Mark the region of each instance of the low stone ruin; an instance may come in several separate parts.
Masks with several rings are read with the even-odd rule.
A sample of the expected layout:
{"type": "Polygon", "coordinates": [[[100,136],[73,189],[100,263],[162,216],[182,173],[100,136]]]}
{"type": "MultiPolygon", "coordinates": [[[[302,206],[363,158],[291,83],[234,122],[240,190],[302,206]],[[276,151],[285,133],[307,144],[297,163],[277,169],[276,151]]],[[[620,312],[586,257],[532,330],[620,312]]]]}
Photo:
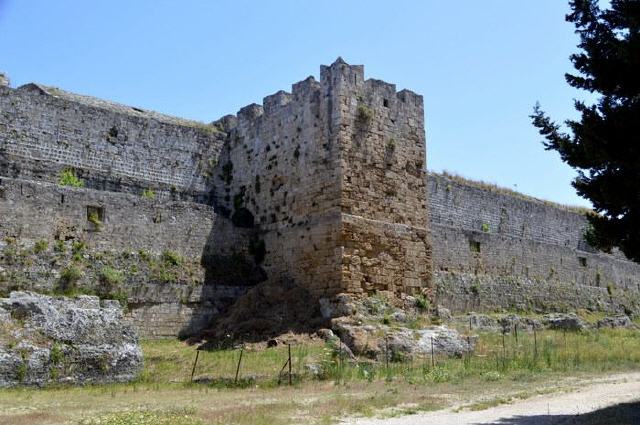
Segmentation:
{"type": "Polygon", "coordinates": [[[79,296],[75,298],[54,297],[28,292],[12,292],[9,297],[0,299],[0,387],[9,387],[21,385],[76,384],[123,382],[134,379],[142,368],[142,352],[138,344],[138,336],[134,329],[123,321],[122,309],[117,301],[101,300],[94,296],[79,296]]]}

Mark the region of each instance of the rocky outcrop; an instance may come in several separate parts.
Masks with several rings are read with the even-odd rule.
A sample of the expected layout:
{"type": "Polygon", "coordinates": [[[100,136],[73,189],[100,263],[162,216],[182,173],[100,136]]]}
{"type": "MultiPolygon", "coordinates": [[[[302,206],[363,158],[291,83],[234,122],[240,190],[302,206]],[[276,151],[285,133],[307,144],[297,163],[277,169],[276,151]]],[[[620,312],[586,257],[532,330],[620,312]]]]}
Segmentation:
{"type": "Polygon", "coordinates": [[[597,322],[596,325],[597,328],[625,328],[632,327],[633,323],[629,317],[625,315],[618,315],[620,316],[605,317],[597,322]]]}
{"type": "Polygon", "coordinates": [[[582,330],[588,327],[586,322],[574,313],[551,313],[543,316],[542,320],[545,326],[550,329],[577,330],[582,330]]]}
{"type": "Polygon", "coordinates": [[[142,354],[136,333],[133,328],[123,322],[122,310],[118,301],[102,300],[94,296],[79,296],[75,298],[54,297],[28,292],[12,292],[9,298],[0,299],[0,388],[21,385],[35,385],[40,386],[53,383],[83,384],[92,383],[122,382],[134,379],[142,367],[142,354]]]}

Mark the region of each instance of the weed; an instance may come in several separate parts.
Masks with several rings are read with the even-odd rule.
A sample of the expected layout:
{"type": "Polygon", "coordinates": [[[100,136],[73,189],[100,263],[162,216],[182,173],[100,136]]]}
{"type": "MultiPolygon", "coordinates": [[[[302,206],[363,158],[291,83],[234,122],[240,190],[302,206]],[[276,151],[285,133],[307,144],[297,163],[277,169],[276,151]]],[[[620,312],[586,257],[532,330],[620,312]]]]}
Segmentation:
{"type": "Polygon", "coordinates": [[[184,261],[183,257],[176,253],[170,250],[165,250],[162,254],[162,258],[165,264],[172,266],[181,266],[184,262],[184,261]]]}
{"type": "Polygon", "coordinates": [[[119,288],[123,281],[123,276],[121,272],[109,266],[105,266],[98,272],[98,278],[100,286],[100,293],[103,298],[108,298],[110,294],[119,288]]]}
{"type": "Polygon", "coordinates": [[[83,274],[81,270],[77,266],[71,265],[65,268],[60,275],[58,282],[58,286],[56,292],[64,294],[68,294],[72,292],[76,287],[78,281],[82,278],[83,274]]]}
{"type": "Polygon", "coordinates": [[[609,282],[607,285],[607,292],[609,296],[612,296],[615,290],[615,288],[612,282],[609,282]]]}
{"type": "Polygon", "coordinates": [[[38,254],[47,250],[48,248],[48,241],[44,240],[39,240],[34,244],[33,251],[34,254],[38,254]]]}
{"type": "Polygon", "coordinates": [[[57,239],[54,246],[54,251],[61,253],[65,253],[66,249],[64,241],[61,239],[57,239]]]}
{"type": "Polygon", "coordinates": [[[428,298],[423,295],[417,295],[415,298],[415,304],[418,309],[422,311],[427,311],[429,310],[431,306],[430,301],[428,298]]]}
{"type": "Polygon", "coordinates": [[[92,223],[99,231],[102,227],[102,222],[100,219],[98,212],[94,211],[92,211],[88,216],[87,218],[90,223],[92,223]]]}
{"type": "Polygon", "coordinates": [[[74,241],[72,245],[72,252],[75,254],[81,254],[85,251],[86,247],[86,244],[82,241],[74,241]]]}
{"type": "Polygon", "coordinates": [[[155,199],[156,195],[155,191],[154,191],[150,189],[145,189],[142,194],[142,197],[146,199],[155,199]]]}
{"type": "Polygon", "coordinates": [[[25,379],[27,374],[28,369],[27,367],[27,363],[23,358],[23,360],[17,368],[16,373],[17,371],[17,377],[19,382],[24,382],[25,379]]]}
{"type": "Polygon", "coordinates": [[[391,138],[387,143],[386,146],[386,150],[390,152],[392,152],[394,151],[396,147],[396,143],[395,139],[391,138]]]}
{"type": "Polygon", "coordinates": [[[59,185],[64,186],[79,188],[85,187],[84,181],[77,177],[74,170],[69,168],[63,170],[60,176],[59,181],[59,185]]]}
{"type": "Polygon", "coordinates": [[[52,346],[50,350],[49,359],[52,364],[57,366],[58,365],[62,363],[64,356],[64,354],[61,347],[59,343],[55,342],[52,346]]]}
{"type": "Polygon", "coordinates": [[[357,121],[363,124],[369,124],[371,121],[373,117],[373,110],[369,107],[365,105],[359,105],[357,109],[357,121]]]}
{"type": "Polygon", "coordinates": [[[482,223],[482,224],[481,228],[484,233],[489,233],[490,231],[490,227],[488,223],[482,223]]]}

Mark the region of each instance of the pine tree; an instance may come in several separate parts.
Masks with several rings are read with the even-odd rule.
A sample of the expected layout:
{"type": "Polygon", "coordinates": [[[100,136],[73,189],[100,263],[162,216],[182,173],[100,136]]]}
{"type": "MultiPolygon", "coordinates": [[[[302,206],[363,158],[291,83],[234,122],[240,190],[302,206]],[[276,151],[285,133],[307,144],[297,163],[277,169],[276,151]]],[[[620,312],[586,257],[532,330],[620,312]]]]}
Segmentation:
{"type": "Polygon", "coordinates": [[[593,246],[610,253],[612,247],[618,247],[632,260],[640,263],[640,10],[640,0],[612,0],[609,9],[600,8],[597,0],[570,0],[571,13],[566,16],[567,21],[573,23],[580,38],[579,51],[570,57],[578,74],[565,74],[568,85],[598,94],[596,103],[590,105],[575,100],[575,108],[580,114],[580,121],[564,121],[570,133],[565,132],[536,105],[532,116],[533,123],[544,137],[545,149],[559,152],[562,160],[579,172],[572,184],[579,195],[591,201],[597,214],[589,215],[590,228],[586,235],[587,241],[593,246]]]}

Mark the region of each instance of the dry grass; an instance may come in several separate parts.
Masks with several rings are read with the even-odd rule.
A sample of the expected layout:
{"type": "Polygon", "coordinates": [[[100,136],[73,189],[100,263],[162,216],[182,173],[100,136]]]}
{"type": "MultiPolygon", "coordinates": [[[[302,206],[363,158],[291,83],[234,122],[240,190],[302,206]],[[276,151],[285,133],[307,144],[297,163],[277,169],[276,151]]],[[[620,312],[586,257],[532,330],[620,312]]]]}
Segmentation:
{"type": "Polygon", "coordinates": [[[633,330],[604,330],[600,332],[567,333],[557,332],[539,332],[536,355],[531,334],[520,334],[518,341],[508,335],[503,351],[501,335],[481,335],[476,351],[471,358],[437,359],[437,367],[433,368],[425,360],[391,364],[388,369],[383,365],[347,365],[328,357],[322,343],[312,342],[292,349],[294,373],[303,374],[305,363],[323,362],[327,372],[322,380],[305,375],[292,386],[278,386],[276,377],[286,358],[286,347],[244,352],[240,376],[246,378],[242,387],[233,385],[239,350],[223,350],[201,353],[196,376],[218,378],[210,385],[189,383],[195,348],[174,340],[144,341],[145,371],[136,382],[125,384],[37,389],[25,388],[0,391],[0,423],[15,424],[27,423],[104,425],[153,424],[287,424],[292,423],[329,424],[344,416],[376,416],[387,417],[452,406],[479,409],[544,392],[557,391],[576,384],[576,377],[589,377],[605,372],[637,369],[640,364],[640,332],[633,330]]]}

